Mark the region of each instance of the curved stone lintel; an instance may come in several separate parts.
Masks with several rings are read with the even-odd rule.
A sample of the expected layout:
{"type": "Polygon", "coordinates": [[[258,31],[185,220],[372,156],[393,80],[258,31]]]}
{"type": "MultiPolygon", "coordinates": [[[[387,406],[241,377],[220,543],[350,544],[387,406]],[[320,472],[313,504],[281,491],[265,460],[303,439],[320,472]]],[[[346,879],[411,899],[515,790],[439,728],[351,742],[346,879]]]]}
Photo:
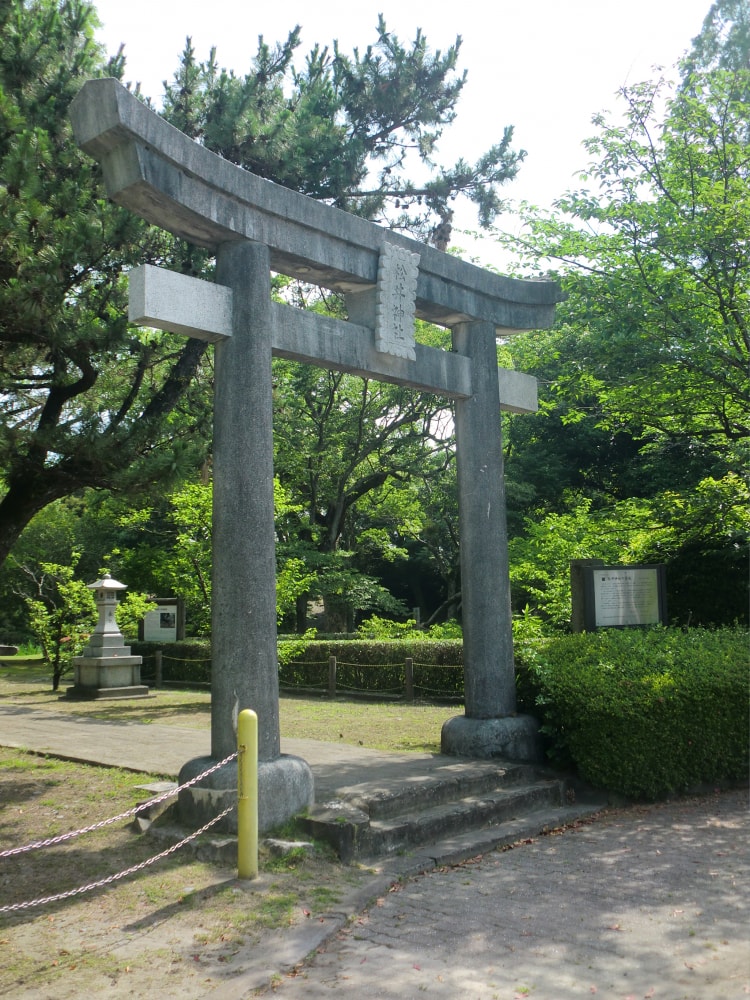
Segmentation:
{"type": "Polygon", "coordinates": [[[251,173],[222,158],[174,128],[114,79],[97,79],[86,82],[69,107],[77,144],[102,163],[109,197],[150,221],[195,244],[215,249],[222,244],[247,238],[270,247],[273,270],[344,291],[376,285],[380,252],[386,241],[421,255],[416,300],[418,316],[446,325],[482,318],[505,330],[541,329],[553,325],[555,304],[563,298],[557,282],[519,279],[499,275],[333,207],[251,173]]]}
{"type": "Polygon", "coordinates": [[[478,719],[461,716],[452,717],[443,724],[441,735],[441,751],[446,754],[481,759],[501,758],[514,761],[544,762],[544,754],[538,721],[531,716],[516,715],[499,718],[478,719]]]}
{"type": "MultiPolygon", "coordinates": [[[[258,762],[259,821],[259,834],[267,833],[310,807],[314,800],[314,781],[312,772],[306,761],[293,755],[282,755],[273,760],[258,762]]],[[[233,760],[201,782],[179,793],[178,804],[181,820],[189,827],[198,829],[232,803],[237,803],[237,761],[233,760]]],[[[217,762],[208,756],[191,759],[181,768],[179,779],[180,786],[213,766],[217,762]]],[[[233,810],[216,828],[226,832],[237,833],[237,809],[233,810]]]]}

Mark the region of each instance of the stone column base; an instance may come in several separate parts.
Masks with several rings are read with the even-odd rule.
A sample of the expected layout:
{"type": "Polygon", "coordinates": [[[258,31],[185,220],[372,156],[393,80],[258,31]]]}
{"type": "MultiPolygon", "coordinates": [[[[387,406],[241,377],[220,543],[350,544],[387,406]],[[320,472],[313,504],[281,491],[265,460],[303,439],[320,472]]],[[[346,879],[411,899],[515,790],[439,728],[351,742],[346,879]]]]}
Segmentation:
{"type": "MultiPolygon", "coordinates": [[[[313,805],[314,800],[314,781],[312,771],[305,760],[291,755],[282,755],[271,761],[260,761],[258,766],[259,820],[259,834],[265,834],[313,805]]],[[[197,784],[180,792],[178,796],[178,809],[181,820],[191,829],[199,829],[231,804],[237,805],[238,763],[235,759],[197,784]]],[[[178,780],[181,785],[210,768],[216,761],[209,757],[200,757],[187,762],[181,769],[178,780]]],[[[214,829],[232,833],[237,833],[237,814],[236,807],[214,829]]]]}
{"type": "Polygon", "coordinates": [[[445,754],[480,759],[502,758],[511,761],[542,763],[545,758],[538,721],[530,716],[518,715],[499,718],[477,719],[460,716],[449,718],[443,725],[441,735],[441,751],[445,754]]]}

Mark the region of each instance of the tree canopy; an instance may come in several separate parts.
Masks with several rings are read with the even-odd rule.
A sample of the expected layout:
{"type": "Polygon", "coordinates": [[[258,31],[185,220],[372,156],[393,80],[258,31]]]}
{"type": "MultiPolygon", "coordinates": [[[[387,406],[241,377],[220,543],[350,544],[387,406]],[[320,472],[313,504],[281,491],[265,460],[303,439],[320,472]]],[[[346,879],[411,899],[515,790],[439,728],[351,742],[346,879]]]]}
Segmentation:
{"type": "MultiPolygon", "coordinates": [[[[553,330],[517,336],[497,349],[499,362],[539,377],[540,413],[503,416],[514,610],[564,629],[569,619],[568,559],[667,562],[671,609],[679,624],[730,622],[747,614],[747,489],[742,479],[750,422],[748,377],[750,10],[747,0],[717,0],[676,72],[623,88],[616,109],[596,116],[581,184],[546,213],[524,206],[525,235],[506,238],[525,273],[560,277],[568,294],[553,330]]],[[[13,0],[0,4],[0,335],[0,624],[5,634],[23,630],[26,612],[14,596],[46,563],[91,579],[105,562],[134,588],[186,598],[194,631],[209,629],[212,352],[205,344],[127,325],[126,269],[144,261],[209,278],[214,264],[205,252],[154,229],[106,201],[97,166],[75,148],[67,118],[68,104],[86,78],[104,74],[123,78],[124,54],[109,59],[95,43],[96,10],[84,0],[13,0]]],[[[243,74],[221,69],[215,51],[199,64],[189,39],[164,93],[163,115],[199,142],[259,175],[444,248],[449,242],[453,199],[468,196],[485,225],[503,208],[498,188],[522,163],[507,127],[478,164],[438,165],[438,140],[455,116],[465,77],[459,70],[460,39],[443,52],[431,51],[422,32],[405,45],[379,19],[373,44],[347,55],[335,42],[300,57],[298,28],[275,46],[261,39],[243,74]]],[[[460,615],[457,510],[449,411],[433,397],[280,360],[273,362],[278,609],[289,627],[304,627],[308,597],[324,597],[332,627],[343,628],[354,610],[399,615],[419,604],[425,619],[460,615]]],[[[343,302],[278,277],[274,291],[300,306],[342,314],[343,302]]],[[[417,338],[437,345],[444,333],[419,323],[417,338]]]]}
{"type": "Polygon", "coordinates": [[[523,249],[538,268],[560,270],[570,299],[560,310],[560,328],[571,331],[565,342],[577,364],[567,372],[565,391],[569,400],[577,396],[583,406],[594,395],[600,408],[600,423],[614,430],[627,426],[636,436],[707,445],[728,455],[750,435],[750,385],[747,376],[750,353],[750,212],[748,138],[750,115],[750,46],[747,33],[747,5],[743,3],[744,29],[724,30],[732,50],[712,48],[719,5],[715,5],[676,86],[663,77],[621,89],[619,116],[600,114],[593,119],[598,131],[585,145],[594,158],[581,180],[590,185],[564,195],[549,214],[527,209],[523,249]]]}
{"type": "Polygon", "coordinates": [[[348,211],[441,245],[448,241],[453,202],[462,195],[476,205],[481,226],[491,225],[503,205],[496,188],[514,177],[526,153],[512,149],[513,127],[505,126],[501,138],[474,165],[461,160],[449,168],[436,164],[439,139],[454,119],[467,74],[458,72],[461,37],[445,51],[432,51],[419,28],[411,45],[405,45],[389,30],[381,14],[375,43],[348,56],[334,40],[332,47],[315,45],[299,69],[293,61],[300,42],[300,26],[295,27],[284,42],[271,46],[261,37],[248,74],[240,75],[219,67],[213,48],[206,63],[198,63],[189,38],[173,81],[166,85],[163,114],[177,128],[215,152],[254,173],[348,211]]]}
{"type": "Polygon", "coordinates": [[[205,452],[205,444],[195,447],[196,436],[205,438],[206,407],[188,387],[201,361],[200,348],[128,328],[124,270],[144,260],[159,261],[171,250],[165,236],[105,200],[97,166],[75,148],[66,109],[86,77],[122,74],[122,56],[107,61],[94,40],[95,17],[91,6],[78,0],[40,3],[9,3],[0,8],[0,393],[5,411],[0,430],[0,563],[32,516],[52,501],[86,487],[124,488],[158,482],[205,452]]]}
{"type": "MultiPolygon", "coordinates": [[[[67,117],[68,105],[86,78],[107,75],[123,78],[124,54],[108,59],[95,42],[96,13],[85,0],[15,0],[0,7],[0,391],[6,413],[0,429],[0,564],[27,523],[44,505],[88,487],[133,492],[168,483],[200,466],[210,452],[210,353],[204,343],[129,327],[126,318],[124,271],[137,263],[155,263],[191,274],[209,273],[211,264],[202,251],[183,244],[106,201],[98,167],[76,149],[67,117]]],[[[189,39],[173,79],[165,88],[164,115],[175,125],[224,156],[277,182],[444,245],[450,224],[450,203],[462,194],[475,201],[482,222],[490,222],[500,207],[496,186],[514,175],[523,154],[512,152],[510,128],[474,167],[462,162],[447,170],[435,165],[437,140],[453,119],[465,76],[457,71],[460,40],[443,53],[431,51],[422,32],[407,46],[388,31],[381,17],[374,45],[348,56],[338,48],[314,48],[299,69],[294,62],[300,34],[295,28],[285,42],[271,47],[261,39],[248,73],[241,76],[219,68],[214,51],[207,64],[197,64],[189,39]],[[418,184],[407,173],[417,164],[424,179],[418,184]]]]}
{"type": "MultiPolygon", "coordinates": [[[[549,213],[525,205],[523,238],[499,237],[518,252],[523,270],[559,276],[568,295],[552,331],[516,338],[509,347],[517,366],[539,376],[540,413],[528,419],[509,418],[506,437],[509,519],[519,537],[512,544],[516,599],[544,605],[553,589],[543,560],[555,561],[557,586],[566,576],[559,531],[574,526],[568,556],[651,560],[667,562],[675,617],[681,621],[727,621],[747,615],[747,525],[743,479],[750,428],[750,343],[748,327],[750,221],[748,138],[750,79],[750,7],[746,1],[720,0],[711,7],[701,31],[670,81],[660,70],[654,80],[621,89],[618,112],[595,116],[596,134],[584,144],[594,158],[581,177],[582,187],[561,197],[549,213]]],[[[565,611],[559,603],[554,613],[562,621],[565,611]]]]}

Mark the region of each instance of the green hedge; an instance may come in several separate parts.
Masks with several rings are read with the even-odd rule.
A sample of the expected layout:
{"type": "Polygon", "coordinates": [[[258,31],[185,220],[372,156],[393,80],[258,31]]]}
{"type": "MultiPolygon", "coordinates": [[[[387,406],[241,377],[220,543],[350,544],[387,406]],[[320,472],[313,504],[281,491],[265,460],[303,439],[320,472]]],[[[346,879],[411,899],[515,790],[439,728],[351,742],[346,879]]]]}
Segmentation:
{"type": "MultiPolygon", "coordinates": [[[[458,640],[429,641],[385,640],[333,640],[327,641],[295,639],[279,643],[280,654],[279,679],[282,688],[327,691],[329,656],[337,657],[337,690],[341,693],[351,692],[397,697],[404,694],[404,665],[407,658],[412,658],[415,694],[419,697],[463,698],[462,642],[458,640]],[[283,654],[285,644],[295,651],[292,659],[283,654]]],[[[154,653],[161,651],[164,684],[209,684],[211,676],[211,645],[209,639],[190,639],[168,644],[140,642],[130,644],[133,654],[143,656],[142,679],[154,682],[154,653]]]]}
{"type": "Polygon", "coordinates": [[[173,685],[181,684],[206,686],[210,684],[211,676],[211,644],[209,639],[186,639],[174,643],[138,642],[131,643],[131,652],[135,655],[142,655],[143,661],[141,676],[143,681],[153,683],[155,672],[154,654],[160,650],[162,654],[162,676],[164,684],[173,685]]]}
{"type": "Polygon", "coordinates": [[[612,630],[537,641],[520,649],[519,691],[527,709],[539,717],[550,740],[550,755],[563,765],[574,764],[580,776],[593,785],[633,798],[654,799],[689,790],[699,784],[738,780],[747,777],[749,743],[748,634],[742,629],[713,630],[612,630]]]}
{"type": "MultiPolygon", "coordinates": [[[[748,638],[746,630],[729,628],[712,631],[699,629],[607,630],[598,633],[516,640],[516,669],[519,711],[534,715],[541,721],[553,762],[575,769],[590,784],[632,798],[653,799],[685,791],[699,784],[743,779],[747,776],[749,743],[748,638]]],[[[463,697],[462,641],[458,640],[431,641],[409,640],[298,640],[291,640],[278,672],[282,689],[328,690],[328,657],[337,657],[337,691],[341,694],[352,692],[395,698],[404,697],[404,660],[413,659],[415,696],[434,699],[463,697]]],[[[205,684],[210,681],[210,641],[190,640],[162,646],[165,683],[205,684]]],[[[132,651],[144,656],[143,677],[151,678],[156,644],[134,643],[132,651]]]]}
{"type": "Polygon", "coordinates": [[[327,690],[329,657],[335,656],[337,661],[336,686],[338,692],[400,697],[404,695],[404,667],[406,659],[412,659],[415,696],[458,699],[463,697],[462,640],[423,641],[419,640],[355,640],[308,641],[302,645],[298,642],[299,651],[287,662],[281,662],[279,678],[282,688],[327,690]]]}

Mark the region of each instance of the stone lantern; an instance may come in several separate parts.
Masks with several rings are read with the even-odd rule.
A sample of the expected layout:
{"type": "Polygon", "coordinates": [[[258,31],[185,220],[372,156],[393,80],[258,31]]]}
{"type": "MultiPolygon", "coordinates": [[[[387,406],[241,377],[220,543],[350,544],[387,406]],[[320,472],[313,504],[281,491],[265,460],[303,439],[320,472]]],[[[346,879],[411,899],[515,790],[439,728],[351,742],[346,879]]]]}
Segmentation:
{"type": "Polygon", "coordinates": [[[73,658],[74,676],[74,685],[67,689],[66,697],[82,699],[126,698],[145,697],[149,695],[148,687],[140,684],[140,669],[143,657],[132,655],[116,623],[115,612],[118,601],[118,593],[128,588],[108,575],[88,586],[94,593],[99,615],[97,625],[81,655],[73,658]]]}

